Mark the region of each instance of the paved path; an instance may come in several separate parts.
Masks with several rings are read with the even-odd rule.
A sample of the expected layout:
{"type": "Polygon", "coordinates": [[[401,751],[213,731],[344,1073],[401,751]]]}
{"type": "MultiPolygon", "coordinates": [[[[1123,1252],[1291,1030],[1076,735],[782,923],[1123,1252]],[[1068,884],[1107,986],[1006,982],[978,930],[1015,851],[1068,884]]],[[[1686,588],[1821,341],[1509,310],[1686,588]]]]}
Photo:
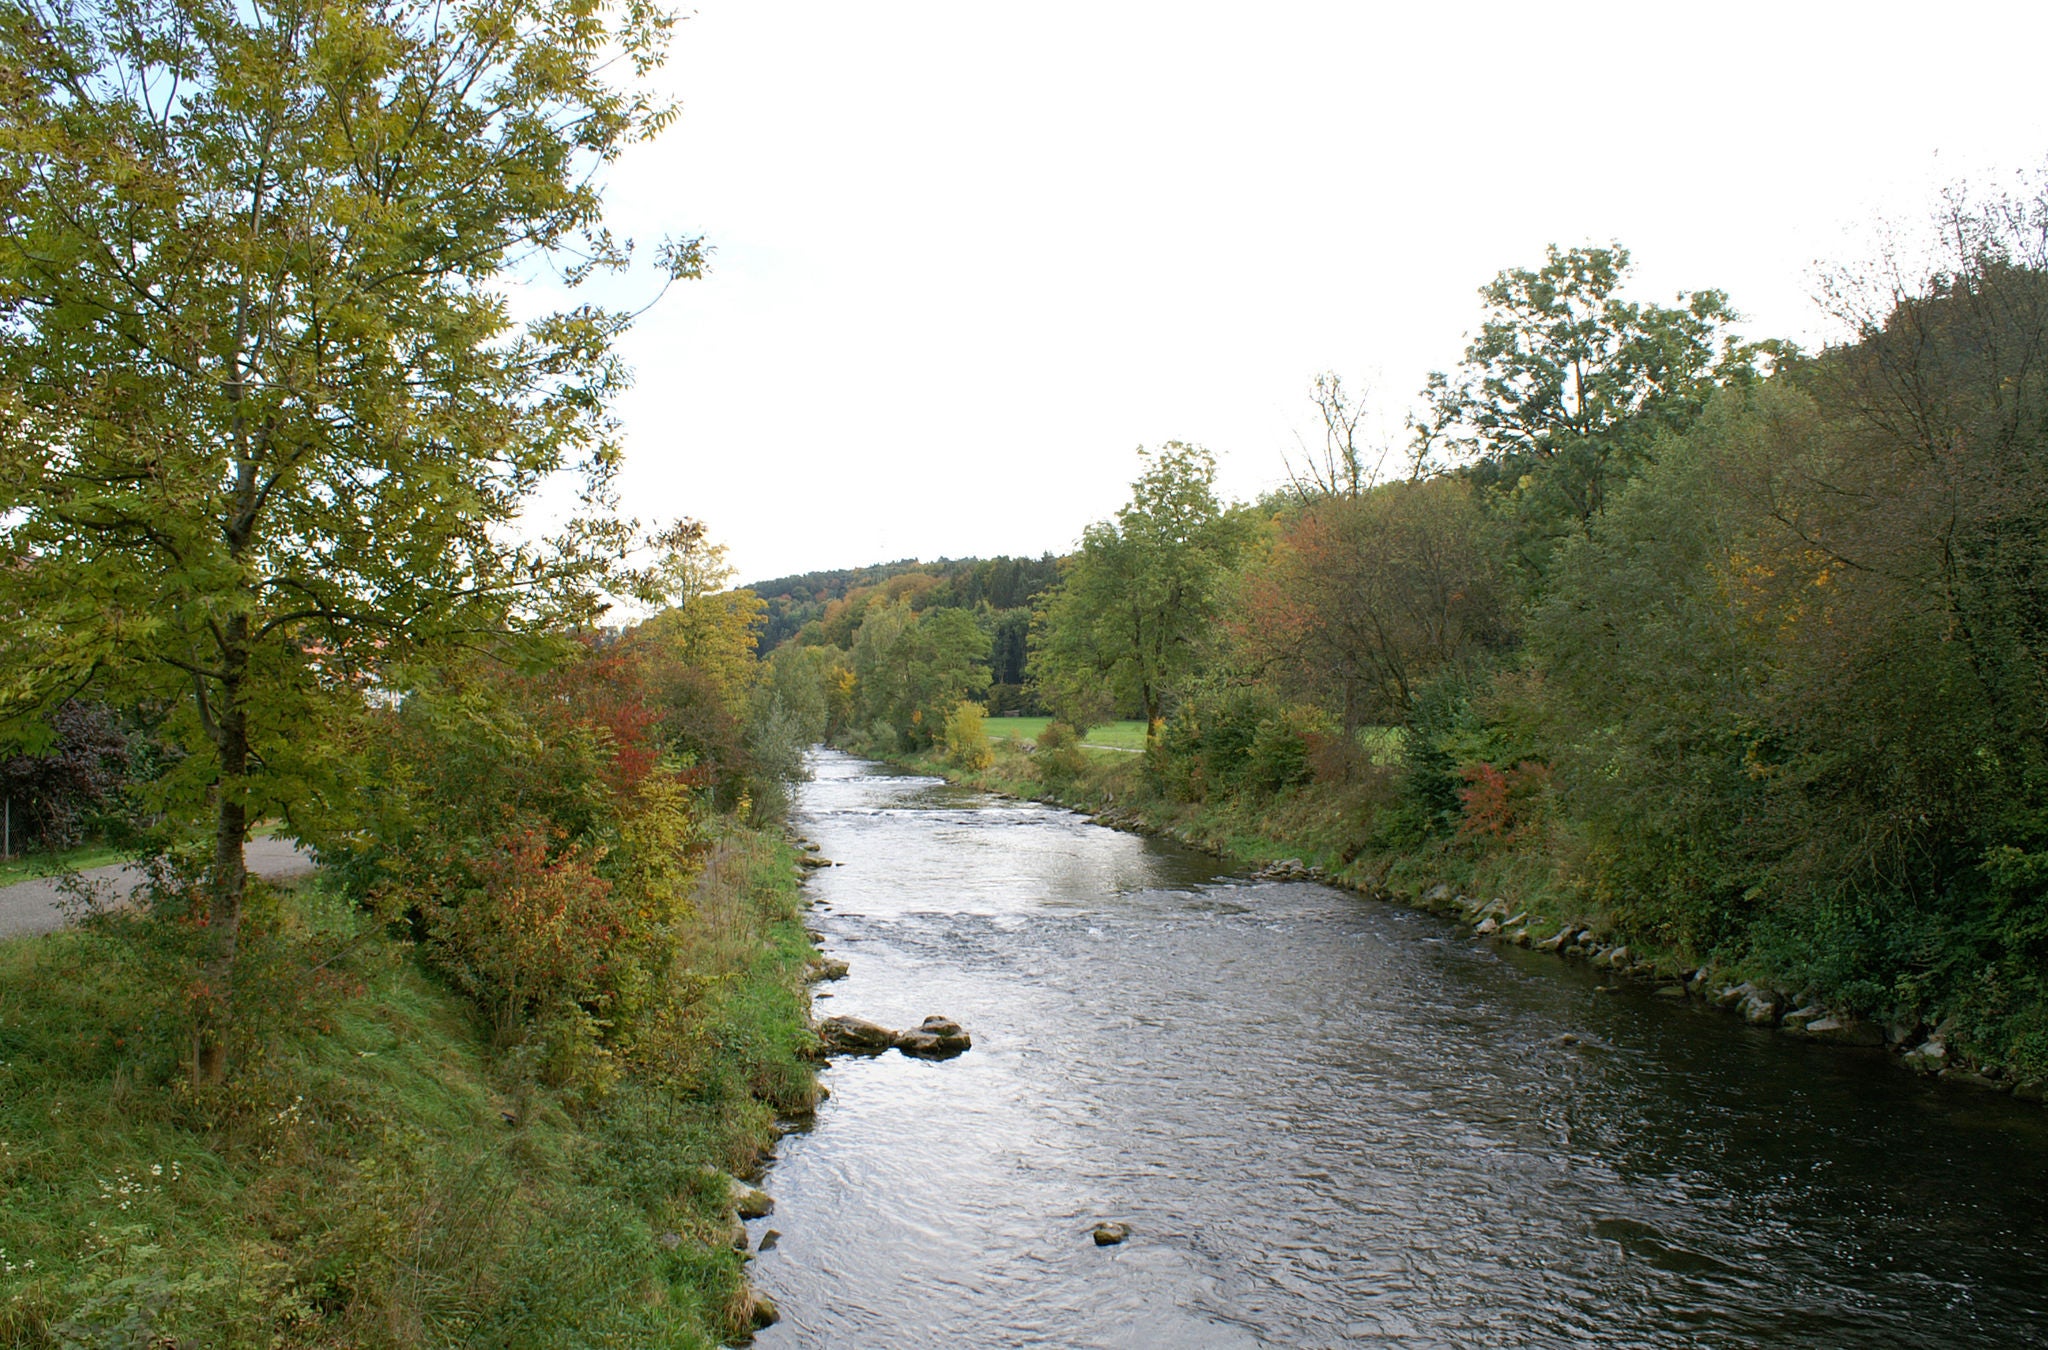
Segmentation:
{"type": "MultiPolygon", "coordinates": [[[[0,887],[0,939],[51,932],[68,923],[58,878],[41,878],[0,887]]],[[[250,872],[273,879],[305,874],[315,868],[310,856],[286,838],[256,838],[249,840],[245,851],[250,872]]],[[[101,892],[125,898],[144,877],[140,868],[125,864],[88,869],[75,875],[101,892]]]]}

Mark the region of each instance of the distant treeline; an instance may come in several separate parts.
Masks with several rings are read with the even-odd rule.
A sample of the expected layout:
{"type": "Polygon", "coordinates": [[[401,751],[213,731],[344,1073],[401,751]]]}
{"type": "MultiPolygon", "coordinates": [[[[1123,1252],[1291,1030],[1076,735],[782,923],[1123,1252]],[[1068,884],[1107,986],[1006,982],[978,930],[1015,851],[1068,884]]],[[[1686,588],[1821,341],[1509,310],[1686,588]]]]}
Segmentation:
{"type": "MultiPolygon", "coordinates": [[[[1218,502],[1208,453],[1174,442],[1146,455],[1130,501],[1034,592],[1026,671],[1030,698],[1073,726],[1132,716],[1151,725],[1141,789],[1163,803],[1228,804],[1265,820],[1303,821],[1338,864],[1429,854],[1450,871],[1514,883],[1672,960],[1714,961],[1869,1017],[1934,1024],[2012,1072],[2048,1077],[2048,329],[2048,200],[1948,204],[1945,258],[1914,268],[1893,259],[1832,277],[1825,297],[1848,337],[1818,354],[1738,336],[1726,296],[1698,290],[1662,306],[1623,297],[1628,257],[1619,247],[1559,250],[1484,287],[1482,322],[1457,368],[1430,378],[1410,443],[1396,456],[1358,444],[1359,409],[1333,376],[1316,385],[1328,439],[1283,492],[1249,505],[1218,502]]],[[[828,606],[801,634],[841,740],[893,754],[947,743],[958,700],[979,698],[1009,653],[932,606],[940,575],[901,575],[828,606]]],[[[1044,774],[1075,772],[1065,754],[1041,757],[1044,774]]]]}
{"type": "Polygon", "coordinates": [[[1049,553],[1038,558],[942,559],[929,563],[907,560],[861,568],[813,572],[747,586],[766,606],[759,648],[763,657],[788,641],[848,648],[872,605],[905,604],[913,614],[938,608],[969,611],[989,639],[987,699],[992,712],[1040,711],[1026,686],[1027,640],[1032,605],[1058,583],[1059,562],[1049,553]]]}

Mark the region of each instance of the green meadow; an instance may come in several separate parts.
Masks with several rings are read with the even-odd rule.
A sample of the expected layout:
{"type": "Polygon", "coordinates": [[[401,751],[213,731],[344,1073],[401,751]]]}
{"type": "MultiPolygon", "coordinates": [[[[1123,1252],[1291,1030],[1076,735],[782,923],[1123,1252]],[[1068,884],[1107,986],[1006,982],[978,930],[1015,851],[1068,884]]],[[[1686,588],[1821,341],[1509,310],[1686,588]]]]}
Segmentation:
{"type": "MultiPolygon", "coordinates": [[[[1132,719],[1113,722],[1089,729],[1081,743],[1086,748],[1126,751],[1141,751],[1144,747],[1146,724],[1141,720],[1132,719]]],[[[985,719],[984,726],[990,740],[1035,741],[1052,719],[1048,717],[1006,716],[985,719]]]]}

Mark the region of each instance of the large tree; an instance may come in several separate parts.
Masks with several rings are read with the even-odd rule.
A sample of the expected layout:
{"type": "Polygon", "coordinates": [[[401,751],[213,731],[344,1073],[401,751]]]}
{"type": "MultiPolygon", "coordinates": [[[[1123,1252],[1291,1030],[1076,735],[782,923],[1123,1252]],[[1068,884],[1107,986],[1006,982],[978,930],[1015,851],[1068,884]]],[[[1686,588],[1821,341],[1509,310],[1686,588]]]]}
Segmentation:
{"type": "Polygon", "coordinates": [[[1620,246],[1549,250],[1543,267],[1503,271],[1481,291],[1485,317],[1456,372],[1432,374],[1425,395],[1427,413],[1417,424],[1419,458],[1441,453],[1475,465],[1481,482],[1521,492],[1523,512],[1539,535],[1554,536],[1583,525],[1643,463],[1657,435],[1690,426],[1719,382],[1753,377],[1759,355],[1778,344],[1744,344],[1730,332],[1736,317],[1724,293],[1710,289],[1680,295],[1676,307],[1634,302],[1620,294],[1630,263],[1628,251],[1620,246]]]}
{"type": "Polygon", "coordinates": [[[1214,492],[1215,462],[1206,449],[1169,441],[1155,453],[1140,452],[1146,464],[1117,518],[1089,526],[1060,586],[1040,609],[1034,627],[1033,676],[1047,704],[1057,712],[1091,705],[1105,692],[1115,704],[1139,712],[1153,737],[1170,701],[1201,664],[1220,610],[1223,586],[1246,539],[1245,523],[1222,509],[1214,492]]]}
{"type": "MultiPolygon", "coordinates": [[[[509,269],[572,285],[628,259],[602,226],[598,170],[671,115],[639,85],[661,55],[670,19],[659,6],[563,0],[276,0],[0,0],[0,606],[21,617],[0,647],[0,715],[19,719],[88,684],[183,707],[172,728],[191,752],[169,782],[172,806],[211,820],[212,865],[199,897],[209,943],[196,1071],[217,1079],[226,1069],[221,1027],[243,915],[245,837],[254,818],[303,805],[332,766],[331,728],[373,679],[438,646],[549,625],[592,609],[598,576],[623,541],[604,501],[616,456],[606,402],[624,378],[610,350],[625,318],[586,304],[516,322],[505,281],[509,269]],[[510,545],[510,526],[536,486],[568,470],[582,473],[588,512],[548,545],[510,545]]],[[[694,244],[663,247],[671,277],[697,268],[694,244]]]]}

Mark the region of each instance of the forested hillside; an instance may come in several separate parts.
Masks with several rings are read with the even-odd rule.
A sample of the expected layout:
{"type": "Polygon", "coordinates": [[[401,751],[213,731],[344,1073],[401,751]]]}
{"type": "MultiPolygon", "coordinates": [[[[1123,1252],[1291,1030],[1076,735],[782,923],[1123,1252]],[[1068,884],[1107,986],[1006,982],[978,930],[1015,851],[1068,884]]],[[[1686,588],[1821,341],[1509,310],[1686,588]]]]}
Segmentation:
{"type": "Polygon", "coordinates": [[[910,613],[952,608],[970,613],[988,637],[986,704],[994,712],[1035,711],[1039,708],[1026,685],[1027,638],[1032,604],[1058,582],[1058,564],[1051,554],[1036,559],[1014,558],[939,560],[929,564],[909,561],[856,569],[810,573],[747,586],[764,601],[767,613],[759,644],[764,655],[787,640],[847,648],[871,607],[901,605],[910,613]]]}

